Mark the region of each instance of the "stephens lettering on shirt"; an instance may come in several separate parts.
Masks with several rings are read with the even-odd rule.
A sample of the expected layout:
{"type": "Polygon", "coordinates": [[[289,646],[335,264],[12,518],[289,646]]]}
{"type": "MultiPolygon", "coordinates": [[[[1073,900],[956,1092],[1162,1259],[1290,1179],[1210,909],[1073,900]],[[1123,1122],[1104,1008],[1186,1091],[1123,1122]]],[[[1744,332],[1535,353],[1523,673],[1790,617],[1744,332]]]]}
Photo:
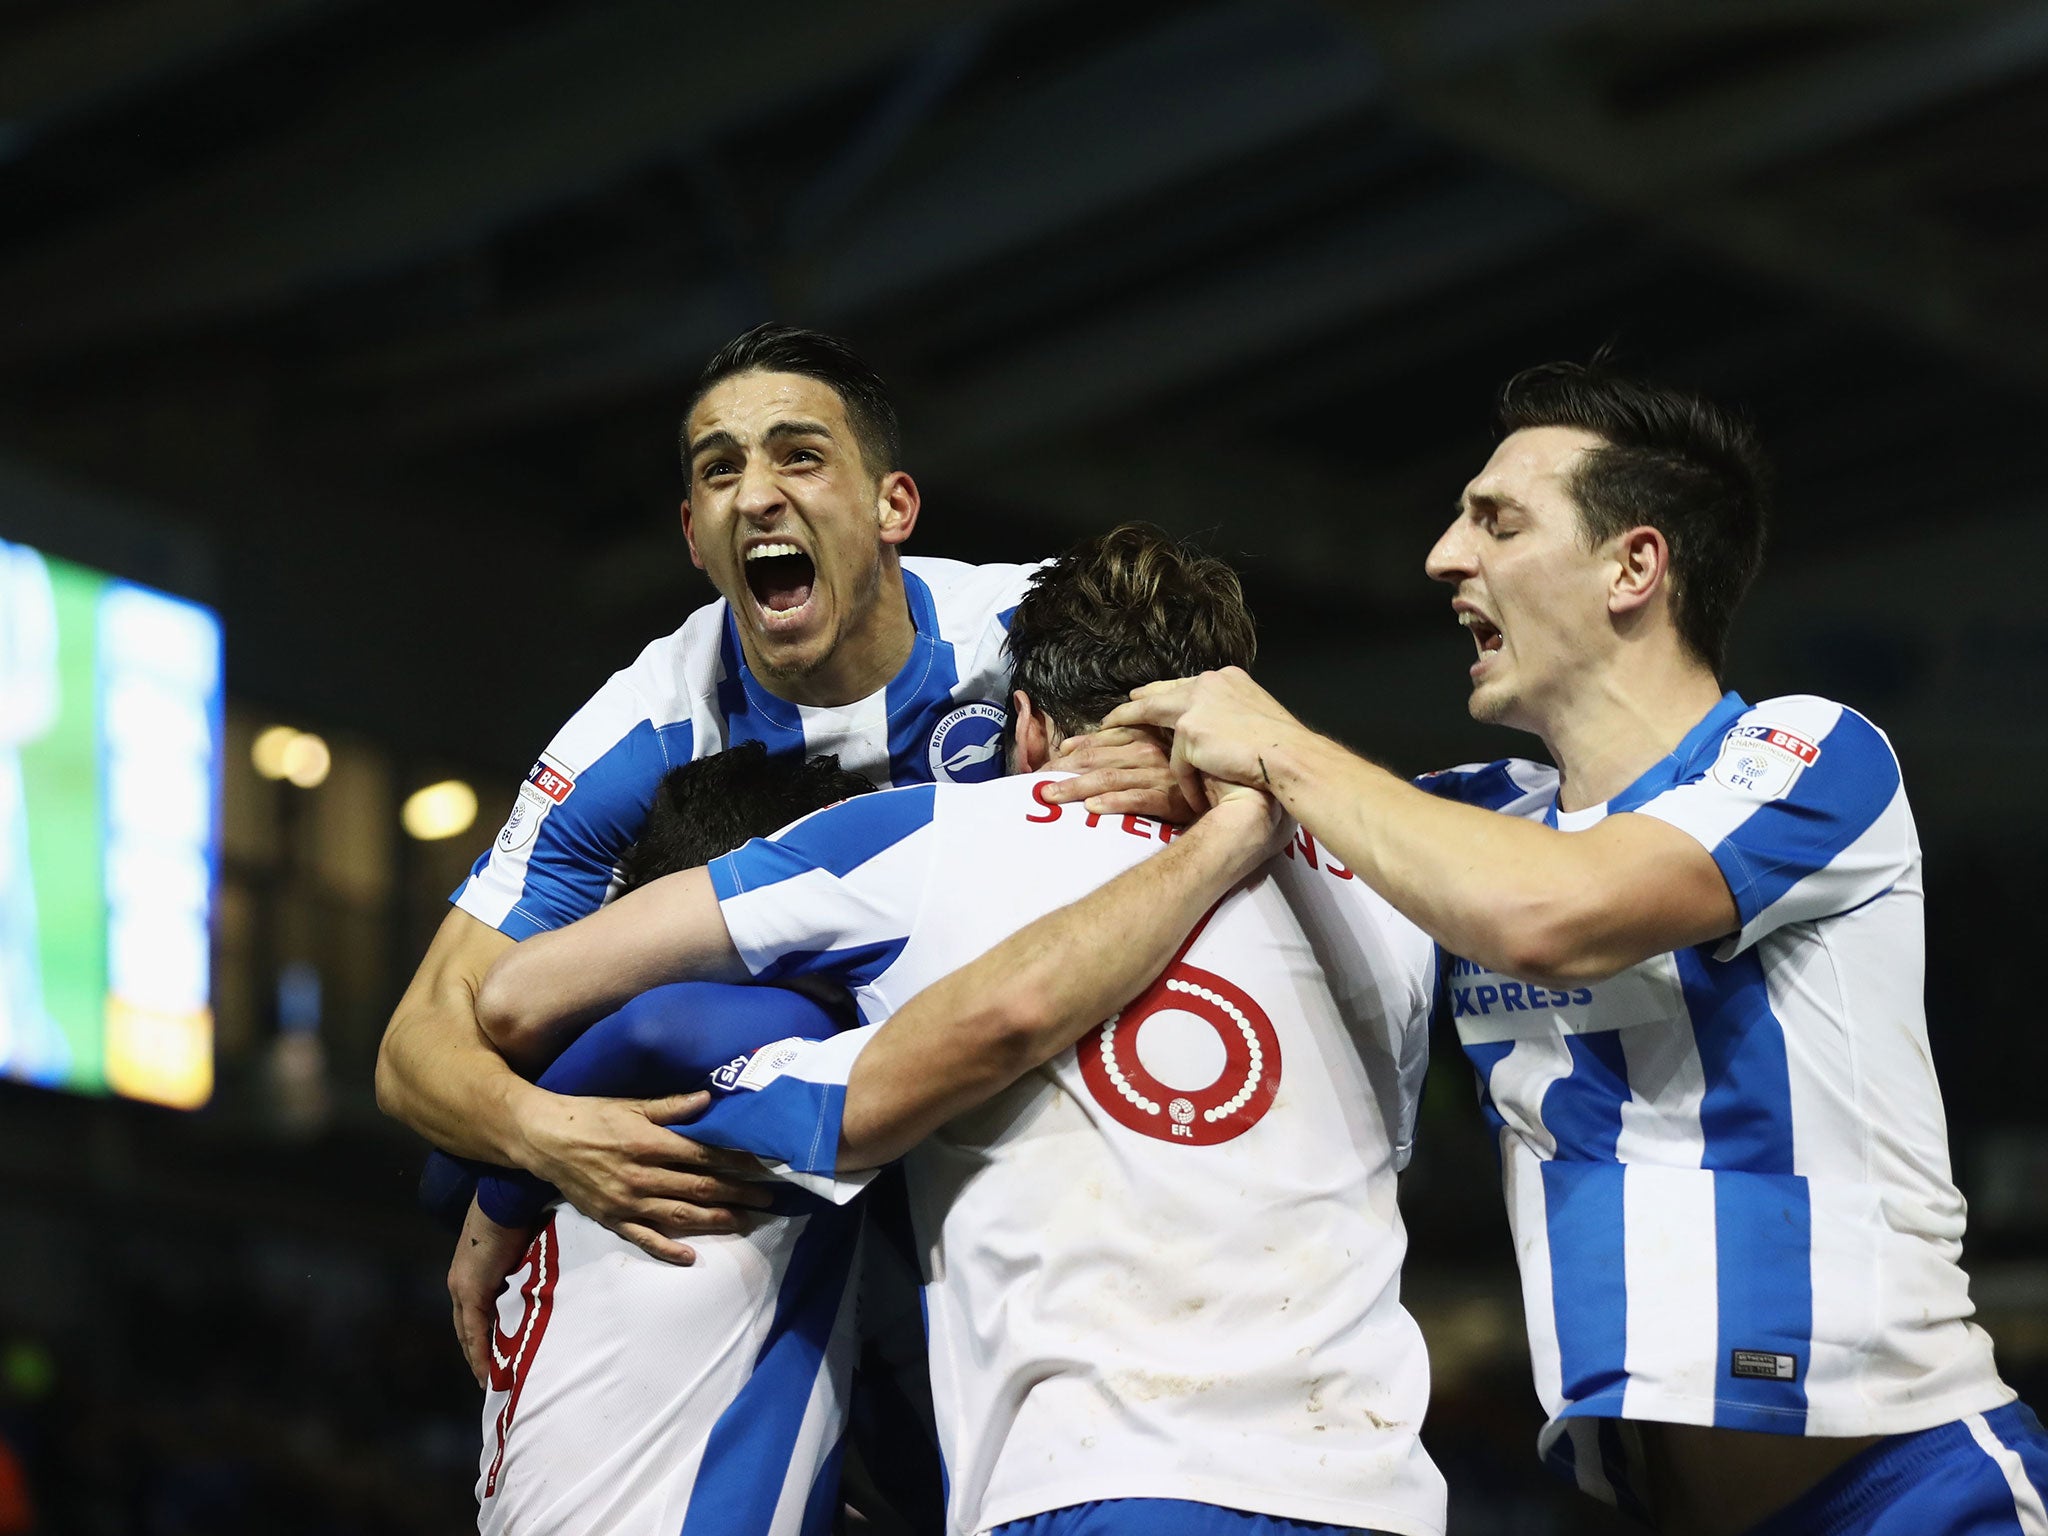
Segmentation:
{"type": "MultiPolygon", "coordinates": [[[[1355,880],[1355,874],[1319,845],[1306,828],[1297,828],[1296,837],[1281,851],[1287,859],[1302,859],[1309,868],[1343,881],[1355,880]]],[[[1081,811],[1088,828],[1109,824],[1128,834],[1142,838],[1155,837],[1163,843],[1171,841],[1182,830],[1174,824],[1131,815],[1105,817],[1096,813],[1081,811]]],[[[1023,819],[1033,824],[1046,825],[1059,821],[1064,810],[1082,808],[1064,806],[1045,799],[1046,781],[1033,786],[1032,799],[1045,814],[1027,813],[1023,819]]]]}
{"type": "Polygon", "coordinates": [[[1086,827],[1093,828],[1107,825],[1135,837],[1147,839],[1155,837],[1162,843],[1170,842],[1182,830],[1171,824],[1133,815],[1107,816],[1085,811],[1081,806],[1069,807],[1047,800],[1044,793],[1050,781],[1041,781],[1033,785],[1032,800],[1047,814],[1027,813],[1023,820],[1033,824],[1048,825],[1060,820],[1064,811],[1071,809],[1081,813],[1086,827]]]}
{"type": "Polygon", "coordinates": [[[1337,879],[1349,881],[1355,878],[1354,874],[1325,849],[1320,849],[1312,835],[1305,827],[1297,827],[1297,837],[1283,851],[1285,856],[1291,860],[1299,855],[1310,869],[1320,869],[1337,879]]]}

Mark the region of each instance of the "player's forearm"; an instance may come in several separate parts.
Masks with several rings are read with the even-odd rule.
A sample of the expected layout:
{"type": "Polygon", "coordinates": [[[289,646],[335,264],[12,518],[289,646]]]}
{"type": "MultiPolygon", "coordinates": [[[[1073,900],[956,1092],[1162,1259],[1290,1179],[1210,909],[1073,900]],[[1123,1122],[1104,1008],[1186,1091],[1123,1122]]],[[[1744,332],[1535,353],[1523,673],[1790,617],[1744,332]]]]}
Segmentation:
{"type": "Polygon", "coordinates": [[[483,978],[476,1015],[487,1038],[515,1061],[545,1060],[566,1034],[655,986],[686,979],[748,980],[726,929],[707,871],[697,869],[666,876],[559,930],[533,936],[499,957],[483,978]]]}
{"type": "Polygon", "coordinates": [[[1591,981],[1614,974],[1656,948],[1641,948],[1640,915],[1618,896],[1630,883],[1621,869],[1604,869],[1600,841],[1432,796],[1332,741],[1303,728],[1280,736],[1261,758],[1270,789],[1295,818],[1372,888],[1454,954],[1537,984],[1591,981]]]}
{"type": "Polygon", "coordinates": [[[393,1018],[380,1048],[376,1072],[376,1090],[380,1108],[447,1152],[504,1166],[526,1166],[530,1153],[522,1133],[522,1115],[538,1090],[519,1077],[479,1032],[473,1018],[408,997],[393,1018]]]}
{"type": "Polygon", "coordinates": [[[1059,1053],[1141,991],[1168,963],[1201,916],[1267,856],[1269,822],[1238,807],[1203,817],[1164,850],[1081,900],[1029,925],[975,961],[929,987],[896,1013],[860,1055],[850,1075],[842,1124],[840,1167],[849,1170],[879,1165],[896,1157],[954,1116],[977,1105],[1059,1053]]]}

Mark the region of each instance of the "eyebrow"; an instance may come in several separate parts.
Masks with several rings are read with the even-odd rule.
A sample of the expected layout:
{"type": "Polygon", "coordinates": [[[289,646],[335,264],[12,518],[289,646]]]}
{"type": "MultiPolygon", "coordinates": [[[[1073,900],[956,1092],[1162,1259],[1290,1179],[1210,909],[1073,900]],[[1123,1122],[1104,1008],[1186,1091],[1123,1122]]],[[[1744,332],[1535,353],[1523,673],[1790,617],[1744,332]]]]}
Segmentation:
{"type": "MultiPolygon", "coordinates": [[[[798,419],[775,422],[763,434],[764,444],[796,438],[833,438],[830,429],[820,422],[798,419]]],[[[719,429],[708,433],[690,444],[690,457],[693,462],[707,450],[737,451],[742,447],[739,438],[729,430],[719,429]]]]}
{"type": "Polygon", "coordinates": [[[689,452],[692,461],[708,450],[715,448],[726,450],[736,449],[740,446],[737,437],[729,431],[719,429],[708,433],[691,444],[689,452]]]}
{"type": "Polygon", "coordinates": [[[1491,510],[1511,509],[1518,511],[1527,511],[1526,507],[1512,496],[1490,493],[1461,496],[1455,507],[1461,516],[1468,506],[1474,509],[1491,510]]]}

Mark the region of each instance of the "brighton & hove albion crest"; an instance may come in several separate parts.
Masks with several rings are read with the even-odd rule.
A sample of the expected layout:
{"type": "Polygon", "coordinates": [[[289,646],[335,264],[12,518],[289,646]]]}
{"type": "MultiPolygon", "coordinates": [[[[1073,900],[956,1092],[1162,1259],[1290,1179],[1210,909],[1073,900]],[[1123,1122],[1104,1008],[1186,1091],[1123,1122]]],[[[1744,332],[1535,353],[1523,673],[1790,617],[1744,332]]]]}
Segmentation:
{"type": "Polygon", "coordinates": [[[934,782],[969,783],[989,781],[1002,775],[1002,734],[1007,716],[999,706],[985,701],[966,704],[943,716],[933,731],[928,743],[928,761],[934,782]]]}

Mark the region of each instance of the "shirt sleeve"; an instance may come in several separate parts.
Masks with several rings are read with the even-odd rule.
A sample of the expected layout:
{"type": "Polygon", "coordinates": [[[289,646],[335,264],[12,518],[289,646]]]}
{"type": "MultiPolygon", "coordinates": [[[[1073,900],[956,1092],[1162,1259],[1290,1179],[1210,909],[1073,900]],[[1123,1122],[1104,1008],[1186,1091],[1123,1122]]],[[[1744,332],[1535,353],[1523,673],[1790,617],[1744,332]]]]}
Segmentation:
{"type": "MultiPolygon", "coordinates": [[[[675,1128],[693,1139],[760,1155],[771,1174],[782,1175],[791,1157],[810,1158],[813,1147],[783,1118],[719,1114],[723,1097],[740,1091],[746,1068],[755,1057],[831,1035],[838,1023],[823,1005],[801,994],[776,987],[687,982],[651,989],[582,1033],[541,1075],[538,1086],[564,1094],[651,1097],[709,1088],[714,1101],[703,1117],[675,1128]]],[[[477,1182],[477,1196],[484,1213],[504,1226],[527,1225],[559,1194],[552,1186],[523,1171],[490,1169],[477,1182]]],[[[829,1121],[831,1155],[836,1158],[839,1120],[835,1111],[829,1121]]],[[[833,1199],[835,1192],[810,1188],[814,1182],[797,1176],[786,1181],[833,1199]]],[[[860,1188],[858,1181],[836,1196],[842,1201],[860,1188]]]]}
{"type": "Polygon", "coordinates": [[[712,1105],[683,1130],[695,1140],[754,1153],[781,1179],[832,1203],[843,1204],[867,1186],[877,1171],[869,1169],[842,1174],[837,1170],[846,1088],[855,1060],[881,1026],[856,1028],[823,1040],[788,1039],[761,1048],[733,1073],[730,1085],[716,1092],[712,1105]]]}
{"type": "Polygon", "coordinates": [[[1632,809],[1684,830],[1708,851],[1722,872],[1737,907],[1741,928],[1717,952],[1725,961],[1783,925],[1844,913],[1887,892],[1918,865],[1918,845],[1896,758],[1882,732],[1856,712],[1824,699],[1789,696],[1747,710],[1720,739],[1707,744],[1680,783],[1632,809]]]}
{"type": "Polygon", "coordinates": [[[1292,911],[1310,938],[1355,1041],[1373,1060],[1367,1076],[1393,1148],[1396,1169],[1405,1167],[1412,1153],[1422,1088],[1429,1061],[1429,1032],[1437,975],[1437,949],[1430,937],[1377,894],[1303,828],[1275,863],[1292,911]]]}
{"type": "Polygon", "coordinates": [[[1429,1063],[1430,1028],[1439,962],[1438,947],[1422,930],[1359,880],[1354,893],[1355,918],[1374,935],[1371,982],[1379,995],[1379,1010],[1386,1021],[1392,1065],[1392,1099],[1385,1117],[1394,1139],[1394,1165],[1397,1171],[1406,1168],[1414,1152],[1421,1099],[1429,1063]]]}
{"type": "Polygon", "coordinates": [[[625,673],[614,676],[558,733],[519,789],[506,824],[452,899],[455,905],[517,940],[559,927],[597,910],[606,899],[618,861],[639,833],[662,775],[692,757],[693,729],[689,720],[658,726],[625,673]]]}
{"type": "Polygon", "coordinates": [[[757,839],[707,866],[730,936],[748,970],[758,981],[819,974],[854,989],[872,982],[896,960],[910,936],[929,881],[935,849],[936,786],[924,784],[865,794],[813,814],[770,838],[757,839]]]}

